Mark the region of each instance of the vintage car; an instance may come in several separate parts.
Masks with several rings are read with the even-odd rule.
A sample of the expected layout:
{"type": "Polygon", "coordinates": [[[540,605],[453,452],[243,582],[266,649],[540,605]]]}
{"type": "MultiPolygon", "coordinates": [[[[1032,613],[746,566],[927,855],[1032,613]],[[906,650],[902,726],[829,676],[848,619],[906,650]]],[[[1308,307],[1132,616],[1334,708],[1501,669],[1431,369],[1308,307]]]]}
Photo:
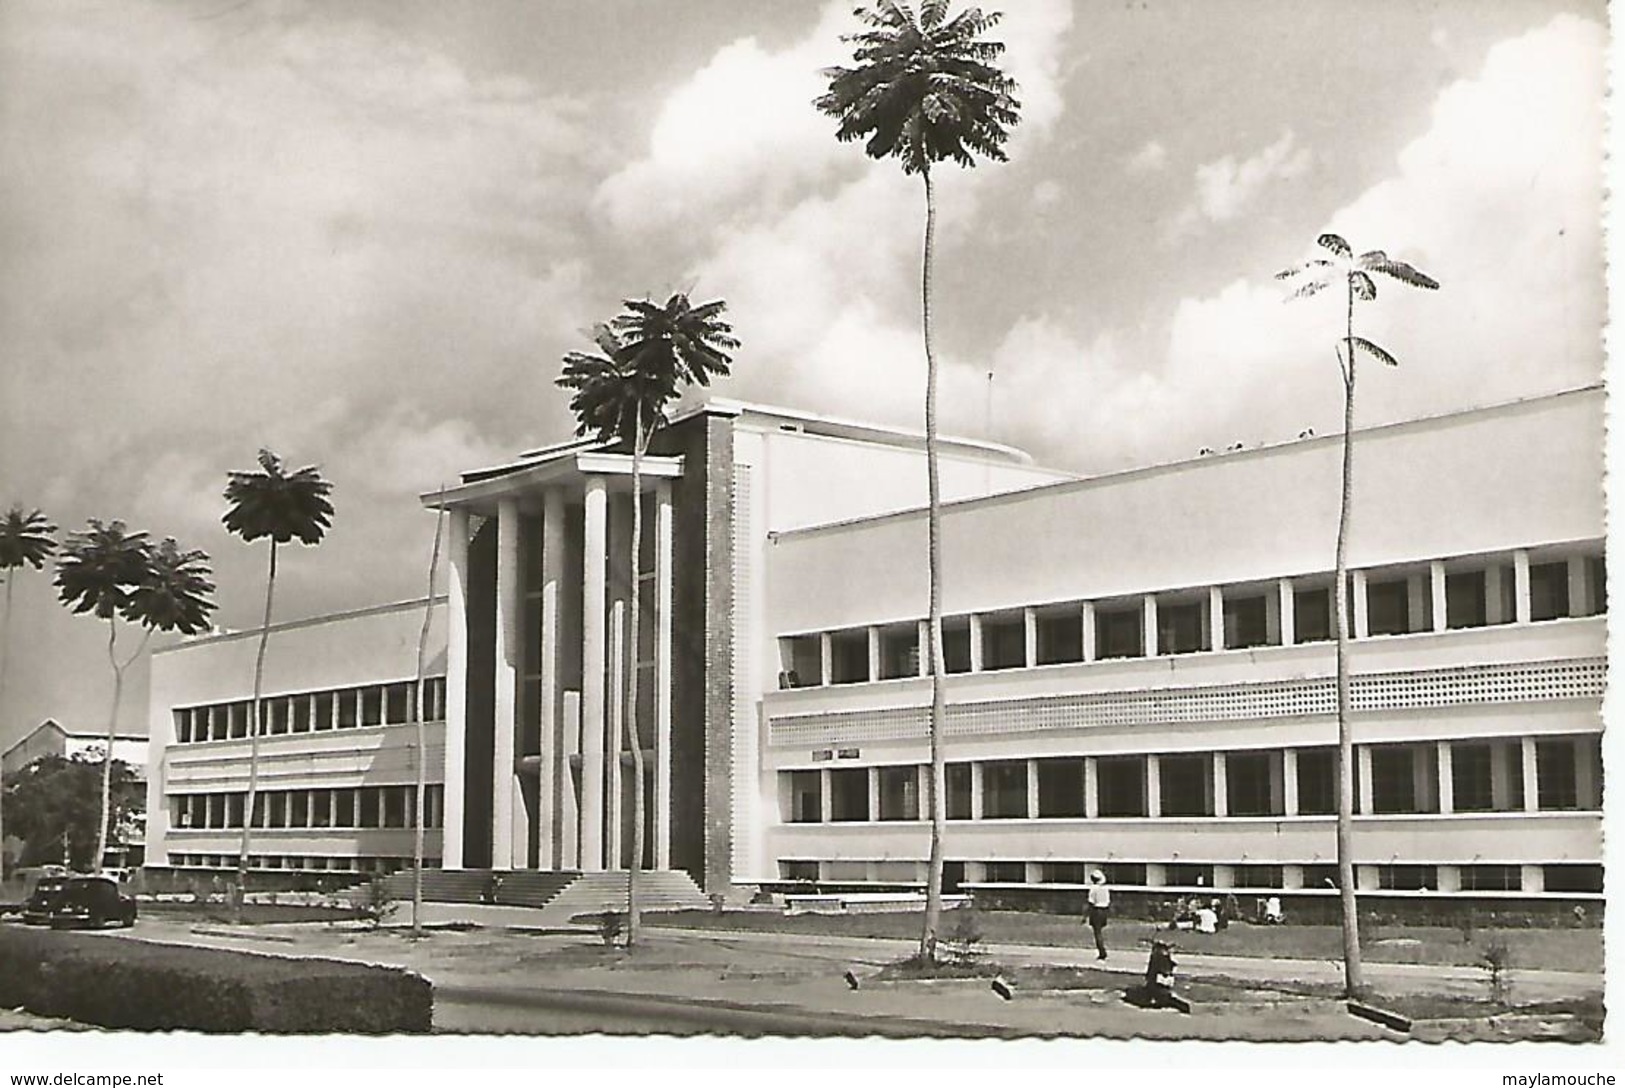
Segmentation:
{"type": "Polygon", "coordinates": [[[112,923],[127,927],[133,925],[137,916],[137,906],[134,898],[121,890],[117,882],[107,876],[70,876],[40,880],[23,910],[23,921],[28,924],[48,924],[54,928],[87,927],[100,928],[112,923]]]}

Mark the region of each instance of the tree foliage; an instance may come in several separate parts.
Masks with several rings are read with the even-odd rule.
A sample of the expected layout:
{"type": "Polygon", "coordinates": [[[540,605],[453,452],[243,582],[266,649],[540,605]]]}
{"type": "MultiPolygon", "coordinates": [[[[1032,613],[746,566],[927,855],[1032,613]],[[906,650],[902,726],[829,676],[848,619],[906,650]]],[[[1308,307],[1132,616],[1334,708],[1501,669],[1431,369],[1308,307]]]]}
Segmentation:
{"type": "MultiPolygon", "coordinates": [[[[27,865],[62,863],[65,851],[70,866],[80,871],[94,867],[101,808],[100,793],[103,762],[99,753],[83,753],[70,758],[56,755],[43,756],[6,778],[4,802],[8,833],[24,841],[21,863],[27,865]]],[[[122,761],[111,761],[112,807],[115,826],[145,811],[145,788],[130,766],[122,761]]]]}
{"type": "Polygon", "coordinates": [[[0,571],[10,572],[26,565],[40,571],[56,549],[55,533],[57,529],[38,508],[26,513],[21,506],[13,505],[0,520],[0,571]]]}
{"type": "Polygon", "coordinates": [[[230,471],[224,495],[229,507],[222,520],[227,530],[250,543],[269,536],[277,545],[287,543],[296,538],[306,545],[318,544],[331,524],[334,509],[329,499],[333,487],[313,465],[288,473],[279,455],[262,448],[258,455],[259,471],[230,471]]]}

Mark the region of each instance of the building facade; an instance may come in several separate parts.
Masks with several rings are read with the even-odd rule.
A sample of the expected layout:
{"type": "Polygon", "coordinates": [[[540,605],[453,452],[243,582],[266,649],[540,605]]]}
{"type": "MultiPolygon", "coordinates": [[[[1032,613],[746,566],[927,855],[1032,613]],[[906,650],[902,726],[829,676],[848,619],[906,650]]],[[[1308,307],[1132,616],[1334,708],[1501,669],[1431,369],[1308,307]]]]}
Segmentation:
{"type": "MultiPolygon", "coordinates": [[[[444,617],[444,696],[430,697],[433,855],[447,869],[591,871],[626,867],[631,851],[631,735],[647,764],[644,865],[685,870],[713,894],[790,881],[911,886],[925,877],[930,681],[925,675],[924,452],[918,435],[760,406],[715,401],[684,414],[661,434],[642,468],[642,547],[633,565],[631,457],[582,442],[541,450],[424,499],[449,510],[451,579],[444,617]],[[625,705],[625,677],[639,675],[637,707],[625,705]],[[629,631],[632,594],[641,602],[636,644],[629,631]]],[[[1070,888],[1098,865],[1121,887],[1325,890],[1333,870],[1335,737],[1331,606],[1341,436],[1329,436],[1085,479],[1045,471],[1007,447],[946,440],[943,530],[950,884],[1009,890],[1070,888]]],[[[1603,393],[1594,388],[1364,431],[1357,436],[1350,549],[1358,884],[1372,893],[1588,897],[1601,893],[1601,750],[1606,608],[1602,487],[1603,393]]],[[[275,632],[276,682],[260,777],[288,795],[264,836],[267,866],[401,858],[413,813],[387,791],[407,783],[413,706],[398,640],[422,603],[275,632]]],[[[153,864],[202,865],[235,850],[227,830],[239,820],[253,634],[193,642],[155,657],[153,693],[153,864]]]]}

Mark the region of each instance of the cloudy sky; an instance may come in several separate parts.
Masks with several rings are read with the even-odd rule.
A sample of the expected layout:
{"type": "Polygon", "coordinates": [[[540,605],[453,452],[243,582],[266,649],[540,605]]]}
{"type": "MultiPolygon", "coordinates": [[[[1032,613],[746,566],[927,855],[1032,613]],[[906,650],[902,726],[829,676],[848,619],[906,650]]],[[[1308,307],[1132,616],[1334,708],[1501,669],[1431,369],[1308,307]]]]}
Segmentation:
{"type": "MultiPolygon", "coordinates": [[[[419,594],[433,525],[415,494],[567,432],[558,359],[625,298],[683,290],[727,301],[744,345],[723,394],[917,425],[923,369],[916,318],[922,188],[890,164],[872,164],[811,107],[822,66],[842,61],[849,2],[758,1],[220,0],[8,0],[0,5],[0,503],[42,507],[66,530],[111,517],[212,553],[223,625],[256,623],[265,559],[219,527],[226,470],[249,467],[262,444],[335,480],[338,519],[327,544],[286,555],[278,616],[291,617],[419,594]]],[[[1286,306],[1271,273],[1305,256],[1322,229],[1411,260],[1444,283],[1438,295],[1388,287],[1363,321],[1405,364],[1361,380],[1363,424],[1446,411],[1589,383],[1601,374],[1601,131],[1606,39],[1602,3],[1577,0],[1130,0],[1010,0],[1001,30],[1024,109],[1007,162],[941,177],[938,299],[947,429],[1021,445],[1043,461],[1086,474],[1340,428],[1340,391],[1330,352],[1340,311],[1330,297],[1286,306]]],[[[109,690],[98,624],[56,607],[46,577],[20,577],[2,740],[47,715],[99,728],[109,690]]],[[[126,719],[141,721],[145,691],[136,689],[126,719]]]]}

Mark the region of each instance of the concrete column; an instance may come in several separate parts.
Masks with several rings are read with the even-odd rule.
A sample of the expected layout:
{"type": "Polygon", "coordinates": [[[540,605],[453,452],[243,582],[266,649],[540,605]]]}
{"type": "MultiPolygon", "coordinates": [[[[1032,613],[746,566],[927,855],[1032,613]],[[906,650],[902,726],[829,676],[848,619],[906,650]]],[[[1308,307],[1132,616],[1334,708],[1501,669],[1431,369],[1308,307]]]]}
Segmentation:
{"type": "Polygon", "coordinates": [[[1167,887],[1166,864],[1158,862],[1147,862],[1145,866],[1146,887],[1167,887]]]}
{"type": "Polygon", "coordinates": [[[1085,816],[1089,819],[1095,819],[1099,817],[1098,767],[1096,757],[1084,757],[1084,796],[1085,816]]]}
{"type": "Polygon", "coordinates": [[[1513,811],[1511,766],[1511,747],[1500,740],[1491,744],[1490,772],[1491,776],[1491,806],[1494,811],[1513,811]]]}
{"type": "Polygon", "coordinates": [[[579,690],[563,690],[559,699],[561,721],[559,829],[560,847],[560,868],[582,869],[580,839],[581,811],[581,786],[574,766],[581,758],[582,721],[581,694],[579,690]]]}
{"type": "Polygon", "coordinates": [[[607,483],[602,476],[588,476],[584,494],[581,735],[580,868],[584,871],[602,871],[605,865],[604,844],[604,806],[606,702],[605,698],[607,574],[607,483]]]}
{"type": "Polygon", "coordinates": [[[880,820],[880,776],[878,767],[869,767],[867,771],[866,785],[867,789],[867,797],[868,817],[871,822],[880,820]]]}
{"type": "Polygon", "coordinates": [[[1435,560],[1430,564],[1429,575],[1429,584],[1431,596],[1432,622],[1432,630],[1437,632],[1447,630],[1447,613],[1446,574],[1444,562],[1435,560]]]}
{"type": "Polygon", "coordinates": [[[558,701],[562,686],[558,668],[560,646],[559,611],[564,562],[564,506],[562,489],[550,488],[544,496],[541,542],[541,586],[539,642],[540,680],[538,686],[537,712],[539,723],[539,783],[535,830],[539,870],[564,868],[561,828],[561,797],[568,779],[568,763],[561,758],[561,735],[558,701]]]}
{"type": "Polygon", "coordinates": [[[1218,586],[1210,586],[1208,594],[1209,649],[1216,651],[1225,649],[1224,612],[1224,600],[1222,588],[1218,586]]]}
{"type": "Polygon", "coordinates": [[[1461,890],[1460,879],[1460,868],[1455,865],[1441,865],[1436,868],[1438,883],[1438,892],[1457,892],[1461,890]]]}
{"type": "Polygon", "coordinates": [[[1373,780],[1371,750],[1369,746],[1360,745],[1355,747],[1357,770],[1358,812],[1363,815],[1371,815],[1373,811],[1373,780]]]}
{"type": "Polygon", "coordinates": [[[1497,625],[1507,622],[1508,618],[1505,614],[1502,606],[1503,592],[1503,566],[1498,562],[1493,562],[1485,569],[1485,608],[1487,625],[1497,625]]]}
{"type": "Polygon", "coordinates": [[[1283,809],[1285,816],[1299,816],[1298,766],[1297,749],[1288,747],[1283,750],[1282,769],[1283,809]]]}
{"type": "Polygon", "coordinates": [[[1277,594],[1280,631],[1280,641],[1283,646],[1294,645],[1296,641],[1295,626],[1295,597],[1293,580],[1289,578],[1280,578],[1277,584],[1277,594]]]}
{"type": "Polygon", "coordinates": [[[1213,794],[1213,812],[1216,817],[1227,817],[1228,810],[1227,753],[1217,750],[1212,757],[1211,785],[1213,794]]]}
{"type": "Polygon", "coordinates": [[[671,487],[669,481],[661,480],[656,485],[655,532],[656,594],[655,746],[654,831],[655,868],[671,869],[672,709],[672,653],[673,525],[671,487]]]}
{"type": "Polygon", "coordinates": [[[974,822],[984,819],[983,782],[983,765],[979,762],[972,762],[971,767],[971,818],[974,822]]]}
{"type": "Polygon", "coordinates": [[[1574,617],[1582,617],[1592,615],[1596,610],[1592,605],[1592,580],[1587,556],[1570,556],[1567,561],[1567,571],[1569,606],[1569,616],[1574,617]]]}
{"type": "Polygon", "coordinates": [[[973,613],[970,618],[970,672],[979,672],[983,670],[983,637],[982,616],[973,613]]]}
{"type": "MultiPolygon", "coordinates": [[[[442,832],[442,865],[446,870],[463,869],[463,854],[466,762],[468,638],[467,615],[469,580],[469,517],[465,508],[455,507],[448,511],[448,629],[444,772],[444,824],[442,832]]],[[[335,716],[337,712],[337,697],[329,701],[335,716]]]]}
{"type": "Polygon", "coordinates": [[[917,765],[916,785],[917,799],[915,820],[929,821],[931,809],[931,786],[930,763],[917,765]]]}
{"type": "Polygon", "coordinates": [[[1514,552],[1514,610],[1515,622],[1522,624],[1531,623],[1530,557],[1528,550],[1520,549],[1514,552]]]}
{"type": "Polygon", "coordinates": [[[1029,758],[1026,762],[1026,818],[1035,820],[1039,815],[1038,760],[1029,758]]]}
{"type": "Polygon", "coordinates": [[[1213,864],[1213,890],[1229,890],[1234,888],[1234,866],[1227,864],[1213,864]]]}
{"type": "MultiPolygon", "coordinates": [[[[1350,591],[1352,598],[1352,630],[1354,638],[1365,638],[1369,636],[1368,605],[1366,571],[1356,569],[1352,574],[1352,587],[1350,591]]],[[[1335,586],[1333,607],[1335,610],[1335,586]]]]}
{"type": "Polygon", "coordinates": [[[1452,746],[1449,741],[1437,741],[1436,746],[1437,780],[1437,806],[1439,814],[1450,814],[1454,812],[1452,746]]]}
{"type": "Polygon", "coordinates": [[[1038,661],[1038,623],[1036,610],[1029,607],[1024,609],[1024,665],[1028,668],[1036,667],[1038,661]]]}
{"type": "Polygon", "coordinates": [[[518,784],[515,768],[516,701],[519,681],[519,613],[523,603],[520,581],[520,518],[517,500],[506,497],[499,502],[497,520],[498,530],[494,667],[494,734],[492,764],[492,869],[512,870],[515,859],[514,821],[516,817],[518,784]]]}
{"type": "Polygon", "coordinates": [[[1592,744],[1590,736],[1583,736],[1575,740],[1575,757],[1576,795],[1579,808],[1583,810],[1600,808],[1600,794],[1598,788],[1598,748],[1592,744]]]}
{"type": "Polygon", "coordinates": [[[1521,890],[1524,894],[1544,892],[1544,874],[1543,867],[1538,864],[1525,864],[1520,866],[1520,876],[1521,890]]]}
{"type": "Polygon", "coordinates": [[[1414,572],[1407,575],[1407,605],[1408,609],[1407,628],[1409,632],[1420,632],[1429,629],[1426,614],[1430,600],[1429,575],[1424,572],[1414,572]]]}
{"type": "Polygon", "coordinates": [[[1142,600],[1142,631],[1144,654],[1147,658],[1157,656],[1158,646],[1158,633],[1157,628],[1158,604],[1154,594],[1146,594],[1142,600]]]}
{"type": "Polygon", "coordinates": [[[1081,606],[1082,642],[1082,654],[1084,662],[1091,662],[1097,659],[1095,607],[1093,601],[1084,601],[1081,606]]]}
{"type": "Polygon", "coordinates": [[[1303,886],[1303,866],[1299,864],[1283,864],[1282,869],[1282,890],[1301,890],[1303,886]]]}
{"type": "Polygon", "coordinates": [[[1539,804],[1537,747],[1535,737],[1526,736],[1521,739],[1521,754],[1523,778],[1523,807],[1526,812],[1538,812],[1539,804]]]}
{"type": "Polygon", "coordinates": [[[867,638],[868,678],[871,682],[881,679],[881,633],[879,627],[871,626],[866,629],[867,638]]]}
{"type": "Polygon", "coordinates": [[[1161,807],[1160,756],[1156,754],[1151,754],[1146,757],[1146,804],[1147,814],[1151,817],[1161,817],[1161,807]]]}
{"type": "Polygon", "coordinates": [[[833,682],[833,639],[831,633],[824,632],[819,635],[820,645],[821,673],[820,682],[822,686],[831,686],[833,682]]]}
{"type": "Polygon", "coordinates": [[[1030,885],[1036,885],[1042,883],[1042,862],[1028,861],[1024,863],[1024,882],[1030,885]]]}
{"type": "Polygon", "coordinates": [[[833,822],[833,803],[832,774],[830,768],[820,768],[820,823],[827,824],[833,822]]]}
{"type": "Polygon", "coordinates": [[[627,657],[625,644],[626,632],[626,603],[616,599],[609,608],[608,674],[606,700],[607,707],[604,742],[605,760],[605,841],[606,869],[623,869],[622,833],[623,783],[622,755],[625,748],[624,732],[627,711],[625,704],[627,657]]]}

